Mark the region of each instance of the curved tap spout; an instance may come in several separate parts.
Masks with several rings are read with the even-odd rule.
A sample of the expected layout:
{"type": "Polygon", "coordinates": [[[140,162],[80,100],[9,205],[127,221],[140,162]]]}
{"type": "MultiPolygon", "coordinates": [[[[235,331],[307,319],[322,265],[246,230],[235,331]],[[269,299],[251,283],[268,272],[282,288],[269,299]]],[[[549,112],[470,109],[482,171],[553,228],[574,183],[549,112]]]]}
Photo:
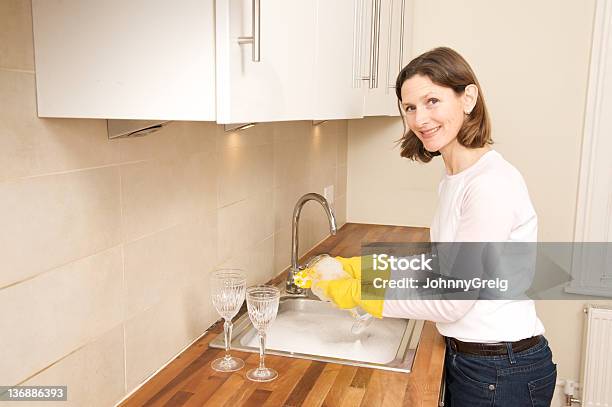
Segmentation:
{"type": "Polygon", "coordinates": [[[294,294],[302,294],[304,290],[294,284],[294,276],[299,270],[298,258],[299,246],[299,221],[302,208],[306,202],[313,200],[321,204],[328,218],[331,235],[336,235],[337,228],[334,214],[326,199],[322,195],[315,193],[307,193],[298,200],[295,206],[293,214],[292,227],[292,245],[291,268],[287,276],[286,289],[287,293],[294,294]]]}

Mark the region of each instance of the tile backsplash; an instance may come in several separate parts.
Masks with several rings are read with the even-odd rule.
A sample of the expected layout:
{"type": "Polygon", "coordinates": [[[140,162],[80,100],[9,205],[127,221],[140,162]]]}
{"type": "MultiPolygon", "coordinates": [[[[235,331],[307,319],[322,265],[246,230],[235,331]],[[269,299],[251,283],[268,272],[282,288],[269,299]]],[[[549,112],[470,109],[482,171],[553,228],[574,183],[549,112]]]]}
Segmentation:
{"type": "MultiPolygon", "coordinates": [[[[1,355],[0,384],[68,384],[70,406],[108,406],[122,398],[197,337],[217,318],[208,296],[207,272],[218,266],[239,266],[247,269],[250,283],[263,283],[290,265],[292,207],[302,194],[313,191],[321,193],[326,185],[335,184],[334,205],[339,225],[346,222],[347,142],[347,121],[329,121],[314,127],[310,121],[265,123],[237,133],[225,133],[222,126],[205,122],[172,122],[156,133],[143,137],[108,141],[104,120],[37,118],[29,0],[8,0],[0,2],[0,143],[0,257],[3,261],[0,276],[0,343],[1,355]]],[[[304,207],[300,233],[302,254],[329,234],[327,220],[321,208],[311,202],[304,207]]]]}

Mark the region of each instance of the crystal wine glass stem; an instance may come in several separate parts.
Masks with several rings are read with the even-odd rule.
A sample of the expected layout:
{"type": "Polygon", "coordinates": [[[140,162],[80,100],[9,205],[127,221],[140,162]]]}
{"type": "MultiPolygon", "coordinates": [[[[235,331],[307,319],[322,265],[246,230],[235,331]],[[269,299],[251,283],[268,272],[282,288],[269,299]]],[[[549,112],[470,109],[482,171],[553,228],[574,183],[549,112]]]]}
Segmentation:
{"type": "Polygon", "coordinates": [[[259,331],[260,343],[260,354],[259,369],[264,369],[265,367],[264,363],[265,355],[265,341],[266,335],[264,331],[259,331]]]}
{"type": "Polygon", "coordinates": [[[230,345],[232,333],[232,327],[233,325],[231,320],[226,319],[224,323],[224,327],[225,349],[225,355],[224,357],[227,361],[231,358],[229,353],[230,349],[230,345]]]}

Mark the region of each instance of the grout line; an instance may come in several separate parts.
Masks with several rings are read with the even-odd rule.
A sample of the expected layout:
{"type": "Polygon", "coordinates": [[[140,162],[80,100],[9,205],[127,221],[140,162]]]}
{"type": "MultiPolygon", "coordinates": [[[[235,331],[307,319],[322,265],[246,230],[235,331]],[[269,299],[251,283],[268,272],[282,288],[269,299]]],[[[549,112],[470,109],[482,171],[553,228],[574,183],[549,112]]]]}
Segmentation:
{"type": "Polygon", "coordinates": [[[70,356],[95,342],[111,331],[117,328],[118,325],[116,325],[94,337],[85,339],[85,343],[56,360],[51,363],[45,367],[37,371],[19,382],[16,386],[22,385],[29,380],[56,365],[70,356]]]}
{"type": "MultiPolygon", "coordinates": [[[[217,206],[216,210],[217,209],[222,209],[233,205],[239,203],[243,202],[252,197],[250,196],[248,196],[242,199],[225,204],[222,206],[217,206]]],[[[217,199],[217,203],[218,205],[218,201],[217,199]]]]}
{"type": "Polygon", "coordinates": [[[126,325],[125,325],[127,310],[127,289],[125,271],[125,253],[124,230],[123,198],[123,184],[121,166],[118,171],[119,173],[119,193],[120,215],[120,225],[121,247],[122,277],[122,313],[123,355],[124,381],[124,392],[127,392],[127,354],[126,331],[126,325]]]}
{"type": "Polygon", "coordinates": [[[53,362],[47,366],[37,371],[24,379],[17,384],[17,386],[20,386],[24,384],[24,383],[38,375],[54,366],[71,355],[75,353],[89,344],[90,342],[85,343],[85,344],[80,346],[68,353],[53,362]]]}
{"type": "Polygon", "coordinates": [[[207,219],[207,216],[211,216],[214,212],[216,216],[217,209],[211,209],[213,210],[199,212],[197,213],[202,213],[179,221],[170,225],[142,235],[136,237],[129,240],[123,241],[122,244],[130,244],[146,238],[150,237],[159,233],[167,231],[178,226],[189,224],[207,219]]]}
{"type": "Polygon", "coordinates": [[[202,338],[209,333],[209,330],[214,324],[216,321],[199,336],[180,350],[158,369],[150,374],[144,381],[127,394],[114,405],[114,407],[118,406],[125,401],[134,394],[148,382],[152,379],[165,368],[174,361],[179,356],[198,341],[202,338]]]}
{"type": "Polygon", "coordinates": [[[130,161],[118,163],[109,164],[97,166],[80,168],[74,169],[51,172],[42,174],[38,174],[22,177],[19,179],[27,179],[38,178],[55,175],[62,175],[72,173],[92,170],[106,168],[117,167],[139,163],[145,162],[148,160],[137,160],[135,161],[130,161]]]}
{"type": "Polygon", "coordinates": [[[195,216],[185,221],[178,222],[169,226],[144,235],[139,236],[132,240],[126,242],[122,241],[114,245],[92,253],[65,262],[46,270],[40,272],[4,286],[0,287],[0,291],[28,281],[66,266],[73,263],[84,260],[84,259],[95,256],[110,250],[120,247],[122,252],[122,262],[123,260],[123,248],[126,243],[132,243],[137,241],[168,230],[181,225],[189,223],[189,221],[200,221],[204,220],[206,216],[212,216],[212,212],[216,212],[216,208],[212,210],[208,211],[203,215],[195,216]]]}
{"type": "Polygon", "coordinates": [[[127,354],[126,333],[126,325],[124,320],[122,323],[123,349],[124,355],[123,353],[124,381],[124,393],[127,393],[127,354]]]}
{"type": "MultiPolygon", "coordinates": [[[[216,209],[222,209],[245,201],[254,199],[254,198],[264,194],[264,193],[268,194],[273,195],[274,191],[278,188],[273,185],[268,186],[260,188],[254,191],[252,191],[245,197],[241,199],[227,203],[221,206],[217,206],[216,209]]],[[[274,196],[271,197],[274,199],[274,196]]]]}
{"type": "Polygon", "coordinates": [[[2,67],[0,67],[0,71],[10,72],[19,73],[35,74],[35,70],[30,70],[14,68],[2,67]]]}
{"type": "Polygon", "coordinates": [[[96,252],[92,253],[86,255],[66,262],[30,276],[18,281],[9,284],[5,286],[0,287],[0,292],[11,287],[28,281],[36,278],[43,275],[64,267],[70,264],[78,262],[90,257],[96,256],[121,246],[121,243],[105,248],[96,252]]]}

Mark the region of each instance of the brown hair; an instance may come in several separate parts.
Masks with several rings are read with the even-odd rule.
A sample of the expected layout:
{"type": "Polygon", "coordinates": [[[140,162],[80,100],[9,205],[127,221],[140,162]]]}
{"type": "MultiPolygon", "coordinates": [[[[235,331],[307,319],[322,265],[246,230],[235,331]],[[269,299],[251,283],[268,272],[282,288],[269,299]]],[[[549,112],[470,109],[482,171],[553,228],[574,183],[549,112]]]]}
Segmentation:
{"type": "Polygon", "coordinates": [[[404,136],[398,141],[401,146],[401,156],[416,161],[429,162],[435,156],[441,155],[438,151],[433,152],[427,151],[413,131],[408,128],[401,102],[401,88],[404,82],[415,75],[427,76],[432,82],[440,86],[451,88],[458,95],[462,95],[468,85],[473,84],[477,86],[479,91],[476,103],[471,113],[467,115],[457,136],[458,143],[468,148],[479,148],[492,143],[490,121],[480,85],[467,61],[458,52],[446,47],[440,47],[429,51],[415,58],[399,73],[396,83],[396,94],[398,98],[398,107],[404,123],[404,136]]]}

